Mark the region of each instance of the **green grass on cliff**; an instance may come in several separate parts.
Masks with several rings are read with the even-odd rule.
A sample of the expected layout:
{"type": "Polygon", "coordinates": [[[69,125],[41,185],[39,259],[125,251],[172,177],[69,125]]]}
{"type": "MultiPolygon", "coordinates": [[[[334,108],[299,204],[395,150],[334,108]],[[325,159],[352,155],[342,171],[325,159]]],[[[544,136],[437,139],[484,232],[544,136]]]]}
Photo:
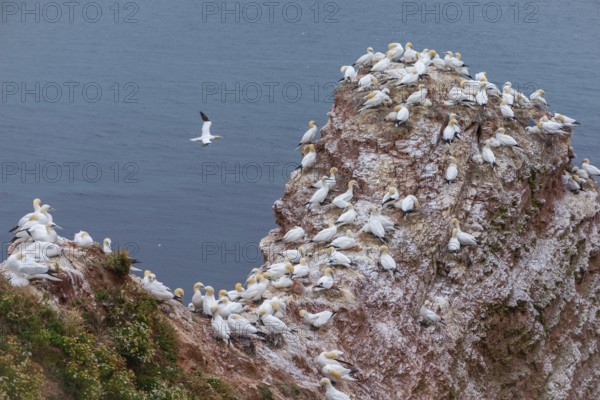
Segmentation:
{"type": "MultiPolygon", "coordinates": [[[[175,331],[159,312],[157,304],[143,293],[127,288],[125,283],[110,287],[115,281],[96,282],[102,287],[93,287],[94,279],[90,282],[100,309],[89,309],[84,302],[76,300],[57,309],[44,300],[37,298],[29,288],[13,289],[0,277],[0,400],[61,399],[112,400],[181,399],[236,400],[233,390],[218,379],[182,370],[177,363],[179,349],[175,331]]],[[[107,270],[100,273],[120,275],[118,271],[107,270]]]]}

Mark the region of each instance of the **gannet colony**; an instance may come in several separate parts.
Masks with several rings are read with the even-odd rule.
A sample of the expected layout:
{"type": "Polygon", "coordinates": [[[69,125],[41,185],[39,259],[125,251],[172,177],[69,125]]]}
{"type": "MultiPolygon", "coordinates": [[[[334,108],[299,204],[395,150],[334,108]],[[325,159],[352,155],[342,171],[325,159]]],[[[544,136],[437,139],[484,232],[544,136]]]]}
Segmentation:
{"type": "MultiPolygon", "coordinates": [[[[140,277],[132,267],[123,285],[136,285],[159,304],[159,310],[175,329],[182,347],[179,353],[181,368],[199,368],[232,384],[236,398],[369,399],[470,399],[499,398],[585,399],[600,398],[598,345],[600,302],[598,212],[600,206],[595,178],[600,172],[587,158],[577,163],[570,141],[578,121],[550,110],[543,89],[527,95],[507,82],[500,88],[483,72],[471,74],[460,53],[447,52],[443,57],[429,48],[417,53],[412,44],[390,43],[385,54],[370,48],[353,63],[341,67],[342,74],[327,124],[320,130],[313,119],[299,141],[300,162],[273,208],[279,227],[261,241],[266,263],[253,268],[246,281],[221,290],[196,282],[187,295],[181,287],[172,291],[151,270],[151,259],[140,277]],[[294,393],[286,392],[278,382],[293,383],[294,393]]],[[[0,268],[10,286],[51,293],[46,300],[60,307],[56,285],[72,285],[85,292],[90,272],[84,257],[104,258],[112,253],[110,238],[98,245],[86,231],[78,232],[72,240],[58,236],[50,207],[35,198],[32,212],[18,220],[8,257],[0,268]]],[[[201,142],[207,147],[217,137],[210,134],[211,120],[203,113],[201,142]]]]}

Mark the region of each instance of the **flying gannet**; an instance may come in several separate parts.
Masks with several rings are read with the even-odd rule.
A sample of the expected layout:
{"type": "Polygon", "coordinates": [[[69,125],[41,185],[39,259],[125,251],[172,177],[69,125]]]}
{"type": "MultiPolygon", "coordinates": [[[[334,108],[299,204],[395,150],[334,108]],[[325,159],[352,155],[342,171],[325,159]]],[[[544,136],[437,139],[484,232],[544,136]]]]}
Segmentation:
{"type": "Polygon", "coordinates": [[[325,325],[337,312],[325,311],[314,313],[310,313],[305,310],[300,310],[299,314],[306,324],[310,325],[315,328],[319,328],[325,325]]]}
{"type": "Polygon", "coordinates": [[[445,179],[448,184],[450,184],[456,180],[458,175],[458,169],[457,162],[456,158],[455,158],[451,156],[448,157],[449,163],[446,169],[445,175],[445,179]]]}
{"type": "Polygon", "coordinates": [[[350,268],[352,261],[344,254],[337,250],[333,247],[328,247],[327,251],[329,255],[328,265],[333,266],[342,266],[350,268]]]}
{"type": "Polygon", "coordinates": [[[395,260],[389,254],[389,248],[383,244],[380,248],[380,258],[379,262],[383,269],[390,272],[390,276],[393,282],[394,280],[394,272],[397,268],[395,260]]]}
{"type": "Polygon", "coordinates": [[[201,117],[203,121],[202,130],[202,135],[195,138],[189,140],[192,141],[202,141],[204,147],[209,146],[212,142],[212,140],[217,140],[223,138],[220,136],[210,134],[210,128],[212,123],[205,113],[200,112],[201,117]]]}
{"type": "Polygon", "coordinates": [[[470,234],[467,233],[462,231],[460,227],[460,223],[458,219],[454,217],[451,221],[451,226],[456,229],[457,229],[457,238],[460,244],[463,245],[478,246],[478,242],[476,238],[470,234]]]}
{"type": "Polygon", "coordinates": [[[317,291],[327,290],[332,288],[334,283],[333,270],[333,269],[329,267],[327,268],[326,268],[323,274],[319,279],[317,283],[313,288],[317,291]]]}
{"type": "Polygon", "coordinates": [[[357,246],[357,243],[353,233],[351,230],[347,230],[345,236],[342,236],[335,239],[330,243],[330,246],[340,250],[349,249],[354,247],[357,246]]]}
{"type": "Polygon", "coordinates": [[[325,396],[326,400],[351,400],[349,396],[333,387],[332,383],[331,383],[330,379],[326,378],[322,378],[320,381],[320,385],[325,388],[325,396]]]}

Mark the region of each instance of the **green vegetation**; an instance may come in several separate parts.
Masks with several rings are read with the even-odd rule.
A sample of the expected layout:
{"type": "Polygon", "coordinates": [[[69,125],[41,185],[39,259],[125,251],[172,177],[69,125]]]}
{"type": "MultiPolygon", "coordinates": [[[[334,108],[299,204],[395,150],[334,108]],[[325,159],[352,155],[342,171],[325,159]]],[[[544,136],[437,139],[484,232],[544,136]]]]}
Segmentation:
{"type": "Polygon", "coordinates": [[[122,249],[117,252],[114,252],[106,256],[105,267],[109,270],[113,272],[117,275],[123,277],[129,274],[132,261],[127,252],[127,251],[122,249]]]}
{"type": "Polygon", "coordinates": [[[127,254],[117,253],[106,258],[104,272],[97,266],[101,279],[90,279],[95,306],[80,298],[63,305],[58,309],[45,298],[40,299],[27,289],[10,288],[5,281],[0,279],[0,400],[66,399],[107,400],[155,400],[163,399],[182,400],[202,398],[208,400],[237,400],[235,394],[229,386],[218,379],[182,370],[177,364],[179,348],[176,333],[160,312],[155,301],[135,287],[114,284],[129,267],[127,254]]]}

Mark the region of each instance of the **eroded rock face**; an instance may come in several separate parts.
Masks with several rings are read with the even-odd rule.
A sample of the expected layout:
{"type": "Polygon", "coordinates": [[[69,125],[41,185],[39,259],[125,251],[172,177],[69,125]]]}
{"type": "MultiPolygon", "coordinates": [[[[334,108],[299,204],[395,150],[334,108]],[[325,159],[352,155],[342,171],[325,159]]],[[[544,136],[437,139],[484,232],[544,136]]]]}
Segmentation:
{"type": "MultiPolygon", "coordinates": [[[[294,225],[302,225],[310,238],[343,211],[329,204],[311,210],[303,206],[315,190],[309,187],[334,166],[339,169],[337,193],[330,193],[328,200],[345,190],[347,181],[354,179],[360,183],[353,200],[360,219],[351,228],[356,234],[367,220],[369,206],[379,206],[388,186],[396,186],[402,197],[413,193],[421,202],[419,211],[404,218],[400,210],[386,209],[382,212],[401,227],[387,234],[389,250],[398,265],[394,283],[378,264],[380,241],[371,234],[359,233],[360,248],[345,252],[357,264],[350,269],[338,268],[335,275],[338,294],[315,294],[308,286],[297,288],[286,297],[292,312],[299,308],[341,310],[329,326],[299,343],[299,351],[260,349],[265,358],[274,354],[292,361],[292,351],[310,367],[300,383],[317,382],[320,375],[314,359],[320,351],[338,348],[358,370],[359,383],[342,384],[340,389],[360,399],[489,398],[600,399],[600,363],[597,356],[599,285],[598,192],[594,183],[579,195],[566,191],[562,179],[573,157],[569,135],[528,134],[524,128],[532,120],[537,120],[546,113],[536,109],[516,109],[516,122],[502,119],[498,98],[491,97],[487,108],[441,105],[449,88],[461,79],[454,73],[433,73],[421,80],[427,84],[433,107],[411,107],[408,126],[398,128],[382,120],[392,107],[383,107],[357,113],[365,93],[354,91],[354,84],[342,84],[317,146],[317,165],[291,178],[281,199],[273,206],[280,229],[271,232],[261,243],[268,257],[284,250],[275,240],[294,225]],[[498,168],[477,162],[483,143],[502,125],[522,148],[495,147],[498,168]],[[418,313],[422,303],[437,296],[448,296],[450,308],[441,312],[448,326],[424,326],[418,313]],[[462,229],[478,237],[479,247],[464,247],[457,256],[446,251],[452,217],[460,219],[462,229]],[[456,113],[465,134],[450,145],[440,139],[449,112],[456,113]],[[448,156],[458,159],[459,179],[449,186],[443,178],[448,156]]],[[[309,246],[312,283],[322,274],[327,259],[323,248],[317,253],[309,246]]],[[[415,91],[415,87],[398,89],[390,85],[392,99],[397,105],[415,91]]],[[[305,332],[298,317],[290,313],[291,325],[305,332]]]]}

